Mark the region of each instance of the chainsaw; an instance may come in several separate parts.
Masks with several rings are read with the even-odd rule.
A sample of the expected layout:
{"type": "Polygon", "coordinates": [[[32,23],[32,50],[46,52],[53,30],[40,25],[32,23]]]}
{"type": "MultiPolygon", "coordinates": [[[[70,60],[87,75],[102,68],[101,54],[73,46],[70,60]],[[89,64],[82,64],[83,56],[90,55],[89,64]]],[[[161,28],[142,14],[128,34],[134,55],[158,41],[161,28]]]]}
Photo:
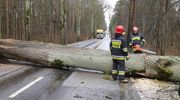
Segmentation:
{"type": "Polygon", "coordinates": [[[153,54],[158,54],[156,52],[148,50],[143,49],[140,45],[134,45],[133,47],[132,45],[132,50],[135,52],[143,52],[153,54]]]}

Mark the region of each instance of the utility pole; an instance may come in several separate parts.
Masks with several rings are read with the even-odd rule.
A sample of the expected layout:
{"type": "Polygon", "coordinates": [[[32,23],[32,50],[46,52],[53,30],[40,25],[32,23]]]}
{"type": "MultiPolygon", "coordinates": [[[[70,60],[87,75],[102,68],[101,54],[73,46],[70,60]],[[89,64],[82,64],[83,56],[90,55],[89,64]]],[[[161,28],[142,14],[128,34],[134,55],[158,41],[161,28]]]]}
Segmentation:
{"type": "Polygon", "coordinates": [[[129,45],[130,41],[130,35],[132,34],[130,34],[134,24],[134,19],[135,5],[135,0],[130,0],[129,13],[129,20],[128,27],[127,40],[128,49],[130,49],[129,45]]]}

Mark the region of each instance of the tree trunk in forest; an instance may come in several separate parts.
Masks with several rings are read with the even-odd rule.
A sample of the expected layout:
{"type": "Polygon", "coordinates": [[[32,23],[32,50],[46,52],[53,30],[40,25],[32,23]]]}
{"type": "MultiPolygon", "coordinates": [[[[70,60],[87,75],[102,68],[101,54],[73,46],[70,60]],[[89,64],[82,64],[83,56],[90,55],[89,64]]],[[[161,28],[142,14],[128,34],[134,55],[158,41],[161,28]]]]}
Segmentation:
{"type": "Polygon", "coordinates": [[[77,25],[77,41],[80,41],[80,37],[81,33],[80,35],[81,31],[81,17],[82,11],[79,7],[79,13],[77,25]]]}
{"type": "Polygon", "coordinates": [[[129,17],[128,28],[127,41],[127,45],[129,49],[130,38],[130,34],[134,24],[134,20],[135,6],[135,0],[130,0],[129,13],[129,17]]]}
{"type": "MultiPolygon", "coordinates": [[[[38,42],[32,42],[13,40],[0,40],[0,52],[4,58],[8,58],[12,59],[21,60],[27,61],[40,64],[44,64],[49,66],[60,67],[64,66],[73,67],[92,69],[102,71],[106,73],[111,73],[112,65],[112,60],[110,54],[110,52],[106,51],[90,49],[83,49],[54,44],[38,42]]],[[[163,79],[163,80],[180,81],[180,72],[179,74],[180,68],[180,57],[160,56],[150,55],[146,56],[145,54],[131,54],[130,57],[130,61],[129,59],[126,63],[127,73],[133,74],[136,73],[142,73],[147,77],[163,79]]]]}
{"type": "Polygon", "coordinates": [[[9,36],[9,0],[6,0],[5,5],[5,14],[6,18],[5,16],[6,20],[6,24],[5,28],[7,36],[9,36]]]}
{"type": "Polygon", "coordinates": [[[94,26],[94,16],[95,16],[93,12],[91,20],[91,32],[92,36],[90,36],[95,38],[95,35],[94,32],[95,34],[94,29],[95,31],[94,26]]]}

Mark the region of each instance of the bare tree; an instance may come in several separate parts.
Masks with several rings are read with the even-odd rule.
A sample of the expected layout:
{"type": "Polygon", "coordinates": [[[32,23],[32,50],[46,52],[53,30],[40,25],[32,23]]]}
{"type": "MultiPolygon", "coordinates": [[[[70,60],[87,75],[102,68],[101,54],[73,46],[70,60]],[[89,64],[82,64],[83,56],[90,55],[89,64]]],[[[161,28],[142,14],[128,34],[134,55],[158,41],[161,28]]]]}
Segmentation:
{"type": "Polygon", "coordinates": [[[106,28],[104,16],[104,4],[102,4],[102,0],[101,1],[97,0],[22,0],[1,0],[0,3],[0,27],[1,25],[0,33],[2,33],[2,38],[10,38],[24,40],[36,40],[46,42],[60,43],[65,44],[77,41],[78,40],[79,41],[91,38],[94,34],[97,27],[98,28],[99,27],[104,29],[106,28]]]}

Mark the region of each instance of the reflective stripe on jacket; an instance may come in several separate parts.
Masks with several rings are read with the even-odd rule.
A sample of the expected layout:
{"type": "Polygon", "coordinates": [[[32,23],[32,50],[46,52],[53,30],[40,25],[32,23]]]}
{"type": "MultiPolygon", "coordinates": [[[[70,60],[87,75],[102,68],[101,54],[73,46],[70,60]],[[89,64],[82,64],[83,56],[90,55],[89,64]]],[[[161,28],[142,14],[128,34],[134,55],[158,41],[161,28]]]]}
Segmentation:
{"type": "Polygon", "coordinates": [[[142,35],[138,34],[132,34],[131,36],[131,40],[130,45],[134,46],[135,45],[143,45],[145,41],[144,37],[142,35]]]}
{"type": "Polygon", "coordinates": [[[127,55],[128,55],[128,51],[126,43],[126,41],[125,37],[121,36],[119,36],[111,40],[110,45],[111,54],[113,59],[120,60],[125,60],[127,55]]]}

